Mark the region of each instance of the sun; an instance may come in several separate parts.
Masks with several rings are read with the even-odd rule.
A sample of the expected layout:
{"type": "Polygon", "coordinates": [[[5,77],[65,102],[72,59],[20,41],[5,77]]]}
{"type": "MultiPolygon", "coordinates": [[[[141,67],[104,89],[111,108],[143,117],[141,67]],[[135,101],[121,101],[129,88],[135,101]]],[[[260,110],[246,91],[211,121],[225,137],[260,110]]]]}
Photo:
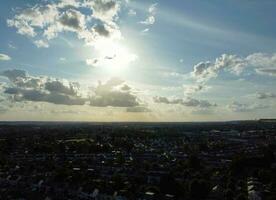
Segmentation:
{"type": "Polygon", "coordinates": [[[118,41],[114,41],[107,39],[103,39],[98,41],[97,41],[94,46],[95,51],[97,54],[97,58],[94,58],[94,64],[98,66],[109,68],[111,68],[108,70],[121,70],[129,66],[130,64],[138,59],[138,56],[131,51],[126,45],[124,45],[118,41]]]}

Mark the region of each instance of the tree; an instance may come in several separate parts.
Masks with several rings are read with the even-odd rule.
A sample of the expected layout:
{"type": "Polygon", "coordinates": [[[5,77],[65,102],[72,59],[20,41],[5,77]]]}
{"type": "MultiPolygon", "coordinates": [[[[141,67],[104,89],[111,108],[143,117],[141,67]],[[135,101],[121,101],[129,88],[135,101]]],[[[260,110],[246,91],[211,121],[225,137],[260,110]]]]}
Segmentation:
{"type": "Polygon", "coordinates": [[[209,184],[206,182],[208,181],[195,179],[193,180],[192,180],[189,187],[190,195],[192,198],[193,199],[203,199],[207,198],[208,194],[209,194],[210,188],[209,184]]]}

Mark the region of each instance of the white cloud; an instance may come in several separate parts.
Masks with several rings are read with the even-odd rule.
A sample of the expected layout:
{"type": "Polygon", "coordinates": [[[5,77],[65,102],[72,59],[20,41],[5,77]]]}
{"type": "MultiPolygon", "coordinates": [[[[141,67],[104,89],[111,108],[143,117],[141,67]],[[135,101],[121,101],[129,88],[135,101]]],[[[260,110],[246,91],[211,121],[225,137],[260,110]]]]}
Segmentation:
{"type": "Polygon", "coordinates": [[[148,10],[149,13],[154,15],[155,14],[156,14],[157,9],[157,5],[159,4],[155,3],[151,5],[150,6],[148,10]]]}
{"type": "Polygon", "coordinates": [[[66,32],[74,32],[78,38],[84,41],[86,45],[94,45],[99,36],[103,36],[118,40],[118,35],[121,35],[120,30],[116,22],[117,15],[120,9],[120,1],[106,0],[62,0],[57,3],[53,2],[42,3],[25,9],[19,9],[13,18],[7,20],[8,26],[16,28],[18,33],[30,37],[37,37],[35,44],[39,47],[46,47],[46,43],[50,40],[58,36],[59,33],[66,32]],[[89,9],[91,13],[87,12],[83,12],[83,8],[89,9]]]}
{"type": "Polygon", "coordinates": [[[11,57],[5,54],[1,54],[0,52],[0,61],[6,61],[11,60],[11,57]]]}
{"type": "Polygon", "coordinates": [[[136,14],[137,14],[135,10],[131,9],[128,11],[128,15],[131,16],[136,16],[136,14]]]}
{"type": "Polygon", "coordinates": [[[139,22],[142,24],[149,25],[153,25],[155,22],[155,17],[153,16],[149,16],[146,20],[139,22]]]}
{"type": "Polygon", "coordinates": [[[61,62],[66,62],[68,60],[64,57],[60,57],[59,60],[61,62]]]}
{"type": "Polygon", "coordinates": [[[194,66],[194,71],[190,74],[199,82],[205,82],[213,78],[217,77],[220,71],[225,70],[237,75],[239,75],[247,68],[251,68],[255,69],[256,73],[260,74],[269,75],[273,76],[276,75],[276,53],[273,54],[255,53],[244,57],[240,57],[236,55],[230,55],[224,54],[213,62],[208,61],[206,62],[201,62],[194,66]]]}
{"type": "Polygon", "coordinates": [[[234,55],[223,54],[221,57],[216,58],[215,62],[211,62],[209,61],[205,62],[201,62],[195,65],[194,68],[193,72],[190,74],[199,82],[205,82],[213,78],[217,77],[220,71],[223,70],[229,71],[232,73],[239,75],[244,69],[247,65],[247,60],[234,55]]]}
{"type": "Polygon", "coordinates": [[[34,41],[34,44],[39,48],[48,48],[49,46],[50,45],[46,42],[42,40],[36,40],[38,41],[34,41]]]}
{"type": "Polygon", "coordinates": [[[148,15],[146,19],[142,21],[140,21],[141,24],[148,25],[152,25],[154,24],[156,20],[155,19],[156,12],[157,10],[157,6],[158,4],[156,3],[151,5],[150,6],[148,10],[148,15]]]}
{"type": "Polygon", "coordinates": [[[145,34],[144,35],[148,33],[150,29],[148,28],[147,28],[143,30],[142,29],[141,34],[145,34]]]}

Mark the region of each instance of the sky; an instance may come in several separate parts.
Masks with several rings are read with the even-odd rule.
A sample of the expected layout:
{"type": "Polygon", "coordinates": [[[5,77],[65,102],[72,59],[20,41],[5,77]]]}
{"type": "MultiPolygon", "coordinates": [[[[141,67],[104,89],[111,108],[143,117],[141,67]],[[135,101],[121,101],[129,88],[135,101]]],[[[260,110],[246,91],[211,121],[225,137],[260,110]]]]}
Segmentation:
{"type": "Polygon", "coordinates": [[[0,121],[132,121],[159,122],[249,120],[276,117],[276,37],[275,14],[276,1],[272,0],[223,0],[203,1],[199,0],[27,0],[1,0],[0,19],[0,121]]]}

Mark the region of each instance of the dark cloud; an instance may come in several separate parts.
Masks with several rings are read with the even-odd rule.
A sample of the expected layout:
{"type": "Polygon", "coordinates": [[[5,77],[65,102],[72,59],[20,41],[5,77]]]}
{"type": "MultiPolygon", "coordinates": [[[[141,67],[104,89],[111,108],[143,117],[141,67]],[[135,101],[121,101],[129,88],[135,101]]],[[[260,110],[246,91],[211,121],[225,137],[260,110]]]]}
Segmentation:
{"type": "Polygon", "coordinates": [[[23,70],[14,69],[12,70],[8,70],[4,71],[1,73],[0,74],[1,75],[7,77],[10,81],[14,81],[18,78],[25,78],[27,77],[27,73],[23,70]]]}
{"type": "Polygon", "coordinates": [[[108,37],[110,36],[110,31],[109,31],[107,26],[103,24],[98,24],[96,25],[92,28],[97,34],[101,36],[108,37]]]}
{"type": "Polygon", "coordinates": [[[65,94],[70,95],[76,95],[77,91],[76,92],[76,88],[73,83],[69,83],[69,86],[66,86],[61,82],[57,80],[49,82],[47,82],[45,84],[45,89],[49,91],[49,92],[53,92],[65,94]]]}
{"type": "Polygon", "coordinates": [[[256,68],[256,72],[259,74],[272,76],[276,76],[276,68],[258,68],[257,70],[256,68]]]}
{"type": "Polygon", "coordinates": [[[181,99],[179,98],[173,99],[169,99],[166,97],[154,97],[154,102],[156,103],[173,104],[177,104],[189,107],[195,107],[208,108],[217,106],[218,105],[208,102],[210,101],[204,100],[199,100],[192,98],[181,99]]]}
{"type": "Polygon", "coordinates": [[[7,88],[5,91],[6,94],[10,94],[13,95],[13,100],[18,101],[28,101],[41,102],[45,102],[62,105],[84,105],[86,100],[80,97],[75,96],[71,96],[54,92],[52,92],[48,93],[47,91],[43,91],[32,89],[11,88],[10,88],[7,88]]]}
{"type": "Polygon", "coordinates": [[[126,84],[125,84],[120,88],[124,91],[128,91],[131,90],[131,87],[126,84]]]}
{"type": "Polygon", "coordinates": [[[129,107],[125,110],[128,112],[137,113],[150,112],[152,111],[148,108],[143,106],[139,106],[137,107],[129,107]]]}
{"type": "Polygon", "coordinates": [[[276,94],[267,92],[258,92],[256,95],[258,99],[263,99],[276,98],[276,94]]]}
{"type": "Polygon", "coordinates": [[[59,20],[61,24],[70,28],[77,29],[75,30],[80,30],[84,28],[85,21],[84,20],[84,16],[78,11],[71,9],[70,9],[61,15],[61,16],[59,20]]]}
{"type": "Polygon", "coordinates": [[[6,94],[11,95],[11,99],[15,101],[25,101],[42,102],[46,102],[55,104],[70,105],[85,105],[86,99],[78,95],[79,84],[70,82],[66,85],[63,81],[57,80],[59,79],[54,80],[50,78],[40,77],[32,77],[28,75],[25,71],[21,70],[8,70],[1,73],[2,76],[8,77],[11,83],[11,86],[6,86],[4,92],[6,94]]]}
{"type": "Polygon", "coordinates": [[[80,87],[79,83],[74,82],[70,82],[66,80],[54,79],[50,77],[35,77],[28,75],[27,71],[19,70],[6,70],[0,74],[6,77],[11,81],[8,84],[2,87],[3,94],[8,95],[9,99],[16,102],[23,102],[27,101],[34,102],[45,102],[62,105],[84,105],[87,101],[91,106],[100,107],[133,107],[134,109],[127,110],[130,112],[147,112],[146,108],[143,109],[137,96],[133,92],[130,86],[129,86],[122,80],[118,78],[113,78],[102,84],[101,82],[90,92],[92,92],[89,98],[81,95],[80,87]]]}
{"type": "Polygon", "coordinates": [[[90,99],[90,104],[91,106],[102,107],[112,106],[113,107],[132,107],[139,106],[138,98],[133,94],[132,94],[130,90],[122,90],[120,86],[119,88],[117,87],[124,83],[125,82],[121,80],[116,78],[112,78],[114,79],[111,79],[105,83],[104,84],[100,83],[99,84],[94,90],[95,95],[90,99]]]}

